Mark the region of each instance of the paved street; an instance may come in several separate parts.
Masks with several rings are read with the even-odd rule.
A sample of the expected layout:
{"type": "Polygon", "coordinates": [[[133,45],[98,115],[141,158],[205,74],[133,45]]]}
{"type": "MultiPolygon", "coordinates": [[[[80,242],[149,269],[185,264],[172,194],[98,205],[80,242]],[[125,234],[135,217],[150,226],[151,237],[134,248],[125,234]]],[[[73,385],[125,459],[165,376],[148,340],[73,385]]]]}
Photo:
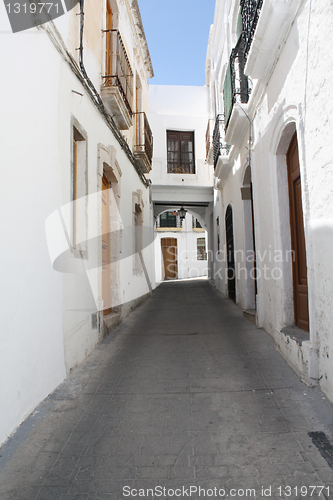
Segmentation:
{"type": "Polygon", "coordinates": [[[302,383],[277,352],[269,335],[253,326],[234,303],[223,298],[205,279],[163,283],[144,304],[135,310],[68,378],[61,386],[43,402],[1,450],[0,499],[29,500],[95,500],[133,498],[221,498],[224,493],[231,498],[333,498],[333,472],[324,456],[332,455],[333,421],[332,406],[318,389],[310,389],[302,383]],[[324,432],[330,441],[317,440],[317,447],[308,432],[324,432]]]}

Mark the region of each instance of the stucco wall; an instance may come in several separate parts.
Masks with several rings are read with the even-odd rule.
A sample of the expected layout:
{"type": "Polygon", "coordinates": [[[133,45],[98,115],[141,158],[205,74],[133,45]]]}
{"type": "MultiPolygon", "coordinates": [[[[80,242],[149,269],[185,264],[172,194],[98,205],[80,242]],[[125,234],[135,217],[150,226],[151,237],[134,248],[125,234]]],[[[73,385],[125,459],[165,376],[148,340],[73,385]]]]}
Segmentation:
{"type": "Polygon", "coordinates": [[[149,118],[154,138],[154,150],[153,167],[150,178],[154,184],[173,185],[212,185],[212,167],[205,163],[206,154],[205,147],[205,136],[209,113],[208,87],[201,87],[150,85],[149,90],[149,118]],[[167,145],[166,130],[194,131],[196,174],[167,174],[167,145]]]}
{"type": "MultiPolygon", "coordinates": [[[[219,217],[223,222],[226,206],[231,203],[234,215],[235,249],[246,249],[246,227],[244,215],[244,203],[239,195],[243,182],[243,174],[250,157],[252,173],[256,248],[259,253],[258,271],[263,274],[266,266],[266,277],[258,278],[257,323],[273,335],[279,349],[298,374],[310,385],[318,382],[332,401],[333,397],[333,374],[331,360],[333,344],[332,328],[333,318],[331,304],[333,276],[329,249],[333,244],[332,225],[332,153],[330,137],[333,105],[329,86],[333,55],[326,49],[333,18],[333,12],[329,1],[319,3],[294,1],[280,7],[272,0],[273,7],[280,8],[280,16],[268,16],[269,2],[264,2],[263,11],[270,26],[266,31],[259,25],[263,37],[262,42],[255,40],[258,55],[254,73],[250,73],[253,89],[246,110],[253,124],[251,152],[249,156],[249,122],[242,136],[236,138],[230,164],[219,171],[219,182],[215,197],[214,218],[219,217]],[[289,205],[286,169],[286,154],[292,135],[297,131],[302,187],[302,198],[306,243],[308,277],[310,329],[309,341],[300,346],[289,337],[280,333],[281,328],[292,325],[294,321],[291,261],[285,256],[291,245],[290,238],[289,205]],[[269,39],[274,29],[283,36],[279,42],[269,39]]],[[[235,9],[238,3],[218,1],[216,10],[211,47],[207,50],[210,61],[208,79],[210,83],[212,113],[223,112],[217,107],[221,101],[221,80],[228,58],[235,9]],[[219,33],[218,27],[227,23],[230,32],[219,33]],[[219,98],[212,97],[214,84],[218,87],[219,98]]],[[[247,284],[245,278],[239,278],[236,283],[237,301],[243,309],[247,307],[247,284]]],[[[217,276],[214,283],[223,293],[227,293],[226,281],[217,276]]],[[[226,266],[215,261],[215,271],[226,266]]],[[[223,242],[224,227],[220,226],[223,242]]],[[[215,240],[218,231],[215,226],[215,240]]]]}
{"type": "Polygon", "coordinates": [[[161,238],[175,238],[177,241],[177,260],[178,278],[182,279],[207,276],[207,272],[208,260],[197,260],[197,238],[205,238],[206,246],[206,252],[207,250],[207,231],[194,231],[192,228],[192,215],[188,213],[183,221],[181,230],[155,230],[155,239],[154,243],[155,249],[155,271],[156,281],[159,282],[163,280],[163,261],[161,247],[161,238]]]}
{"type": "MultiPolygon", "coordinates": [[[[119,283],[118,304],[124,305],[119,314],[126,315],[131,309],[125,305],[150,291],[144,270],[133,272],[133,255],[124,260],[121,253],[133,248],[133,192],[141,192],[142,217],[145,225],[152,229],[152,211],[149,200],[149,188],[143,184],[133,166],[92,102],[85,88],[56,49],[43,29],[33,29],[17,34],[11,33],[5,21],[0,27],[7,31],[1,35],[2,69],[7,76],[1,83],[2,97],[1,144],[2,174],[1,191],[2,209],[0,216],[4,244],[1,251],[2,269],[1,315],[2,321],[0,368],[2,384],[0,426],[0,444],[4,441],[36,406],[44,398],[63,380],[68,372],[85,358],[103,337],[102,314],[98,314],[100,321],[92,321],[102,303],[101,246],[96,256],[91,238],[100,233],[102,212],[100,194],[93,200],[94,193],[100,192],[103,166],[99,160],[100,145],[114,149],[114,156],[119,166],[119,209],[123,230],[115,234],[119,241],[119,283]],[[82,262],[82,269],[67,273],[60,268],[54,269],[50,255],[45,225],[48,218],[71,202],[72,180],[71,172],[73,124],[79,127],[85,137],[87,156],[86,184],[87,188],[85,257],[81,259],[70,250],[70,263],[82,262]],[[86,270],[89,266],[97,269],[88,276],[86,270]],[[15,77],[18,66],[22,76],[15,77]]],[[[56,21],[65,41],[70,37],[74,12],[56,21]]],[[[143,251],[150,283],[153,279],[153,249],[152,244],[143,251]]],[[[95,70],[100,63],[101,44],[93,53],[95,70]]],[[[88,48],[87,67],[94,75],[94,67],[89,62],[88,48]]],[[[101,69],[97,71],[99,90],[101,69]]]]}

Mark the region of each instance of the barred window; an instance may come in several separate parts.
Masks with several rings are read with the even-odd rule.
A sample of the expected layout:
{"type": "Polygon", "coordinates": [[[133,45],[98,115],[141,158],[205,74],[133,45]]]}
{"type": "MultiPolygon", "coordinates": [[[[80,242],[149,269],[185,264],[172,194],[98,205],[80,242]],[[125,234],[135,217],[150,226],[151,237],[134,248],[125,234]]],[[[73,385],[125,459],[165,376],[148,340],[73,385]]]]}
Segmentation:
{"type": "Polygon", "coordinates": [[[207,260],[206,244],[205,239],[206,238],[197,238],[197,260],[207,260]]]}

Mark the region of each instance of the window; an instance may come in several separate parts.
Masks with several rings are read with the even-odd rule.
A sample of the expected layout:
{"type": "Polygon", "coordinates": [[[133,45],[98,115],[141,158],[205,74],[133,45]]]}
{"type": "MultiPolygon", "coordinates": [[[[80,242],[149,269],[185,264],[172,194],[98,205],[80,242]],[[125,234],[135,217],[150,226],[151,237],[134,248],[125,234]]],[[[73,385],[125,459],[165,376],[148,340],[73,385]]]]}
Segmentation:
{"type": "Polygon", "coordinates": [[[197,218],[193,217],[192,218],[192,225],[193,229],[202,229],[202,227],[200,223],[197,218]]]}
{"type": "Polygon", "coordinates": [[[197,238],[197,260],[207,260],[206,245],[205,238],[197,238]]]}
{"type": "Polygon", "coordinates": [[[177,174],[195,174],[194,142],[194,132],[167,131],[167,172],[177,174]]]}
{"type": "Polygon", "coordinates": [[[77,127],[73,125],[72,142],[72,186],[71,190],[72,212],[72,246],[74,251],[78,250],[82,255],[82,251],[86,251],[87,229],[86,218],[87,216],[86,211],[87,179],[87,154],[86,141],[83,135],[84,131],[79,132],[77,127]]]}
{"type": "Polygon", "coordinates": [[[176,228],[181,227],[180,224],[179,216],[177,212],[165,212],[160,215],[158,222],[157,227],[164,228],[176,228]]]}

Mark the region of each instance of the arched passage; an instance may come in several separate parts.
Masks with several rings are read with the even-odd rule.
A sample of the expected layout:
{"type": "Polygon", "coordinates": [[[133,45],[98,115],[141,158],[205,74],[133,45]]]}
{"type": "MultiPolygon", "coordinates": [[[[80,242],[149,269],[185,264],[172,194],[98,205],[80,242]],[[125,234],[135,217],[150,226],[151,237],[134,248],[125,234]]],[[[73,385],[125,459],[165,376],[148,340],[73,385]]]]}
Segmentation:
{"type": "Polygon", "coordinates": [[[186,207],[186,215],[183,221],[180,220],[179,212],[180,206],[171,206],[165,207],[159,207],[155,212],[157,215],[154,226],[155,269],[156,281],[159,282],[168,279],[185,279],[192,278],[207,277],[208,271],[208,235],[202,215],[191,208],[186,207]]]}

